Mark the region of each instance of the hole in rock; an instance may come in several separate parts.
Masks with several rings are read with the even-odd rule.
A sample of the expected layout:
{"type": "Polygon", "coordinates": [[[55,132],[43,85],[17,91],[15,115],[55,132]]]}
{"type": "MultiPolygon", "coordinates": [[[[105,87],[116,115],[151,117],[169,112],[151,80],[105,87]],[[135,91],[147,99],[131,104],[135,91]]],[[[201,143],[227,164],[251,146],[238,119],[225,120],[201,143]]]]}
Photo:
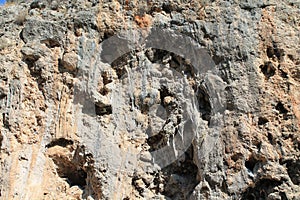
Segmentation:
{"type": "MultiPolygon", "coordinates": [[[[146,142],[150,147],[150,151],[153,151],[158,149],[168,144],[168,143],[171,144],[174,140],[175,135],[178,134],[178,126],[180,126],[182,115],[179,113],[182,113],[181,109],[176,100],[176,98],[173,98],[173,94],[171,93],[167,87],[162,86],[159,90],[160,94],[160,98],[161,104],[164,108],[161,110],[156,113],[162,118],[160,119],[164,119],[163,125],[157,134],[148,138],[147,138],[146,142]],[[165,97],[170,97],[174,99],[169,101],[168,101],[165,97]]],[[[152,135],[152,128],[148,126],[147,133],[148,135],[152,135]]],[[[147,105],[140,106],[142,112],[146,110],[147,109],[147,105]]]]}
{"type": "Polygon", "coordinates": [[[158,145],[163,138],[163,135],[159,133],[159,134],[153,136],[148,138],[147,139],[146,141],[147,143],[150,147],[149,151],[153,151],[159,149],[158,145]]]}
{"type": "Polygon", "coordinates": [[[275,109],[279,111],[281,115],[282,114],[287,114],[288,112],[288,111],[284,106],[282,103],[283,102],[278,102],[276,106],[275,105],[275,109]]]}
{"type": "Polygon", "coordinates": [[[177,9],[170,3],[163,3],[162,7],[163,11],[167,12],[165,13],[170,13],[175,10],[177,9]]]}
{"type": "Polygon", "coordinates": [[[88,175],[86,170],[87,170],[91,169],[89,167],[93,160],[92,161],[92,156],[88,154],[85,154],[85,151],[83,146],[77,146],[77,147],[74,154],[72,153],[74,149],[73,148],[63,147],[54,147],[48,150],[49,154],[48,154],[55,164],[56,166],[56,171],[59,177],[60,177],[70,185],[70,187],[74,186],[78,186],[82,189],[86,189],[87,183],[87,177],[88,175]]]}
{"type": "Polygon", "coordinates": [[[292,61],[296,60],[295,59],[294,55],[290,54],[288,54],[287,57],[292,61]]]}
{"type": "Polygon", "coordinates": [[[84,188],[86,185],[86,183],[87,173],[83,170],[82,169],[74,171],[68,171],[74,169],[67,169],[65,170],[69,172],[60,172],[59,175],[61,178],[65,178],[68,183],[71,187],[76,185],[80,187],[80,188],[84,188]]]}
{"type": "Polygon", "coordinates": [[[273,44],[273,47],[269,46],[269,48],[268,46],[266,52],[268,57],[271,58],[277,57],[279,60],[283,55],[284,57],[284,52],[283,50],[278,48],[276,44],[273,44]]]}
{"type": "Polygon", "coordinates": [[[143,193],[145,188],[141,187],[137,182],[139,179],[140,178],[136,176],[134,177],[133,177],[131,185],[133,185],[138,192],[140,196],[144,197],[143,193]]]}
{"type": "Polygon", "coordinates": [[[113,30],[110,29],[106,30],[108,29],[104,30],[104,33],[103,40],[105,40],[111,37],[115,34],[113,30]]]}
{"type": "Polygon", "coordinates": [[[46,8],[46,3],[48,2],[44,1],[33,1],[30,5],[30,9],[36,9],[34,8],[42,9],[46,8]]]}
{"type": "MultiPolygon", "coordinates": [[[[100,102],[96,102],[92,99],[88,97],[84,97],[80,98],[82,99],[78,98],[78,104],[79,102],[82,106],[82,111],[83,113],[93,117],[98,116],[102,116],[112,114],[112,106],[110,105],[104,105],[104,104],[100,102]]],[[[82,95],[84,95],[88,96],[90,94],[85,94],[83,93],[82,95]]],[[[79,93],[78,96],[81,95],[79,93]]]]}
{"type": "Polygon", "coordinates": [[[267,123],[268,122],[270,121],[266,118],[264,117],[259,117],[258,120],[258,125],[263,125],[267,123]]]}
{"type": "Polygon", "coordinates": [[[162,63],[165,57],[170,54],[168,51],[163,50],[159,49],[149,48],[145,53],[145,54],[150,61],[156,63],[162,63]]]}
{"type": "Polygon", "coordinates": [[[110,105],[105,106],[101,106],[95,105],[95,111],[96,115],[100,116],[112,114],[112,106],[110,105]]]}
{"type": "Polygon", "coordinates": [[[269,78],[275,75],[276,68],[274,66],[271,62],[266,62],[265,64],[260,66],[260,68],[263,74],[268,78],[269,78]]]}
{"type": "MultiPolygon", "coordinates": [[[[35,68],[34,69],[35,65],[35,62],[39,59],[33,56],[31,57],[24,57],[23,60],[27,65],[30,70],[34,70],[35,68]]],[[[37,71],[36,69],[35,71],[37,71]]]]}
{"type": "Polygon", "coordinates": [[[52,141],[48,144],[47,143],[46,148],[50,148],[56,146],[58,146],[65,147],[69,145],[73,145],[74,142],[71,140],[70,140],[63,138],[58,138],[60,139],[56,139],[52,141]]]}
{"type": "Polygon", "coordinates": [[[0,99],[2,99],[6,97],[7,96],[4,92],[3,94],[0,90],[0,99]]]}
{"type": "Polygon", "coordinates": [[[102,62],[107,63],[111,65],[113,69],[115,69],[119,78],[121,78],[126,72],[126,68],[125,70],[124,66],[129,64],[128,61],[132,60],[134,57],[135,51],[130,51],[129,53],[126,48],[128,45],[128,40],[122,38],[117,37],[110,41],[106,40],[102,45],[102,49],[105,51],[101,51],[100,57],[102,61],[102,62]],[[128,52],[124,54],[121,52],[128,52]],[[113,61],[114,58],[118,58],[114,60],[113,61]],[[120,71],[119,67],[120,68],[122,69],[120,71]]]}
{"type": "Polygon", "coordinates": [[[252,156],[250,156],[250,157],[245,163],[246,168],[250,170],[252,173],[253,171],[255,166],[259,161],[252,156]]]}

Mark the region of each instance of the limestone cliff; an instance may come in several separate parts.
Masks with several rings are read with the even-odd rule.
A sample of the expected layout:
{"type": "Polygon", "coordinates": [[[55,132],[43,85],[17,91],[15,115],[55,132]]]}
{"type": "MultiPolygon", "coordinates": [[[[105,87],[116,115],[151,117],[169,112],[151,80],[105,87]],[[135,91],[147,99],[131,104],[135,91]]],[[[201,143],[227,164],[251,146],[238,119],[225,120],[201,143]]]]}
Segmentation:
{"type": "Polygon", "coordinates": [[[299,199],[300,193],[300,2],[296,0],[214,0],[210,1],[160,0],[135,1],[121,0],[89,0],[59,1],[36,0],[32,1],[10,1],[0,8],[0,88],[1,132],[0,199],[149,199],[277,199],[299,199]]]}

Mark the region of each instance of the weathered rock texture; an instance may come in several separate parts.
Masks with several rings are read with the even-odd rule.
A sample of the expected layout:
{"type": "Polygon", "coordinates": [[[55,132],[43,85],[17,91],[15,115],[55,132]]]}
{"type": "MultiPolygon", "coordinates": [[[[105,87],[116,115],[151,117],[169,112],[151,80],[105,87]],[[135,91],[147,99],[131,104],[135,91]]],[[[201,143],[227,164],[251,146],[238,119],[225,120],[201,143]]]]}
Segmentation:
{"type": "Polygon", "coordinates": [[[300,30],[300,2],[296,0],[271,1],[267,0],[164,1],[90,0],[58,1],[36,0],[32,2],[10,3],[0,8],[0,54],[1,164],[0,193],[1,199],[221,199],[299,199],[300,195],[300,30]],[[189,60],[159,48],[138,48],[109,63],[96,59],[107,48],[118,49],[119,43],[113,46],[101,46],[102,42],[119,33],[125,33],[125,38],[135,37],[135,29],[145,34],[156,28],[181,33],[193,39],[201,48],[206,49],[213,61],[215,72],[199,75],[193,69],[189,60]],[[176,154],[178,144],[184,143],[185,136],[189,130],[181,129],[184,117],[182,102],[193,109],[187,111],[192,116],[197,116],[193,122],[196,128],[191,130],[195,136],[183,155],[179,156],[173,163],[165,167],[152,158],[154,151],[166,146],[172,147],[170,158],[176,154]],[[197,102],[182,98],[177,90],[185,85],[181,79],[185,79],[193,90],[184,90],[196,96],[197,102]],[[225,93],[218,98],[223,109],[215,111],[215,96],[210,94],[220,89],[225,93]],[[149,108],[156,104],[168,111],[157,116],[149,108]],[[183,139],[174,145],[174,137],[180,134],[183,139]],[[153,137],[148,133],[157,129],[159,133],[153,137]],[[174,69],[182,76],[178,81],[174,69]],[[150,81],[143,76],[153,76],[150,81]]]}

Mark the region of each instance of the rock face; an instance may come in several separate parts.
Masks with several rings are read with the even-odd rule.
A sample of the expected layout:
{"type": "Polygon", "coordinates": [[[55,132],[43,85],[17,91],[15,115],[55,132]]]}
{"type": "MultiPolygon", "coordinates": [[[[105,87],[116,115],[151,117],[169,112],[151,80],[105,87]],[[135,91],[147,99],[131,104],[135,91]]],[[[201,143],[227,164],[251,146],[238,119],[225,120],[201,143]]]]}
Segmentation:
{"type": "Polygon", "coordinates": [[[0,151],[1,164],[0,193],[1,199],[223,199],[299,199],[300,191],[300,2],[291,0],[274,1],[270,0],[212,1],[122,1],[90,0],[56,1],[37,0],[20,2],[11,1],[0,8],[0,107],[1,113],[0,151]]]}

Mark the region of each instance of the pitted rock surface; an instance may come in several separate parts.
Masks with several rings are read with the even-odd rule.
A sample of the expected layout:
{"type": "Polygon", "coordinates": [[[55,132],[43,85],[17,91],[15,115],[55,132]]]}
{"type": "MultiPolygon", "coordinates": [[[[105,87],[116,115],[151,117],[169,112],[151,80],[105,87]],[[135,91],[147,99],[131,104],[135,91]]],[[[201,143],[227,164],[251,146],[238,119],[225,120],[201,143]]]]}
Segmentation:
{"type": "Polygon", "coordinates": [[[20,1],[12,0],[0,7],[0,143],[1,147],[0,156],[0,199],[154,199],[283,199],[298,200],[300,195],[300,3],[296,0],[251,0],[180,1],[176,0],[165,1],[157,0],[144,1],[98,0],[50,1],[46,0],[20,1]]]}

